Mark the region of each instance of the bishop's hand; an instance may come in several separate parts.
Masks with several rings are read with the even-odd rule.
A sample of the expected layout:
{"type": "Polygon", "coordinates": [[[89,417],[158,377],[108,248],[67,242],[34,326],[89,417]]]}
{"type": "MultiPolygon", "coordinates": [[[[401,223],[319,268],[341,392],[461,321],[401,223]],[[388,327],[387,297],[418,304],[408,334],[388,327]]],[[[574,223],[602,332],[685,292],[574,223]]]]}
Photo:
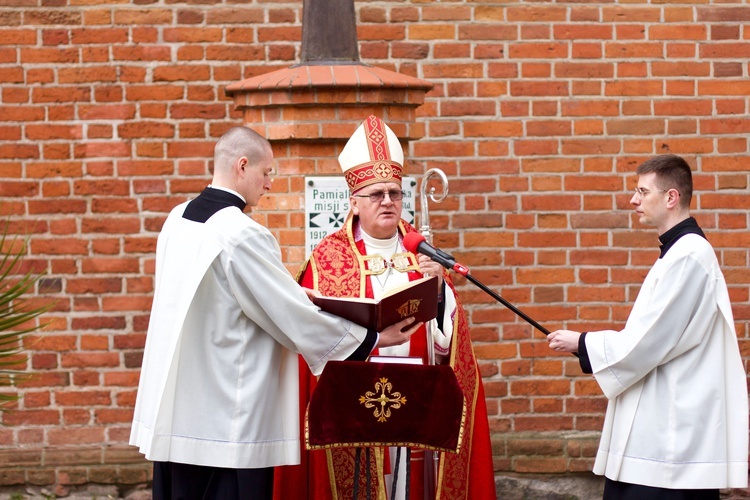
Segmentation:
{"type": "Polygon", "coordinates": [[[419,253],[418,258],[419,271],[425,276],[437,276],[438,293],[442,290],[443,276],[443,267],[438,263],[434,261],[427,256],[419,253]]]}
{"type": "Polygon", "coordinates": [[[389,347],[403,344],[409,340],[411,336],[418,328],[424,324],[423,322],[414,323],[415,319],[413,317],[409,317],[394,324],[386,328],[380,333],[378,343],[376,347],[389,347]]]}

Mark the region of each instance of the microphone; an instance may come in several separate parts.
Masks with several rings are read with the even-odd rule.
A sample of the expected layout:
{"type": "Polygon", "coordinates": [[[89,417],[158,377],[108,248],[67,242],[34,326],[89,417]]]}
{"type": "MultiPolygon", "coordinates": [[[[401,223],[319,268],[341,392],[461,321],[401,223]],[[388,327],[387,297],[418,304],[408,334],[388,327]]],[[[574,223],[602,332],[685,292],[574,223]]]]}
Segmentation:
{"type": "Polygon", "coordinates": [[[457,262],[453,256],[430,245],[426,241],[424,236],[416,232],[406,233],[403,239],[403,244],[405,249],[415,254],[420,253],[427,256],[444,267],[465,276],[469,273],[469,269],[465,266],[457,262]]]}
{"type": "MultiPolygon", "coordinates": [[[[469,273],[469,269],[461,264],[456,262],[453,256],[430,245],[426,241],[424,236],[416,232],[412,232],[405,235],[403,239],[403,245],[406,250],[413,253],[420,253],[427,256],[444,267],[452,270],[464,276],[470,281],[543,333],[548,336],[551,332],[545,328],[529,316],[483,284],[469,273]]],[[[577,352],[572,354],[579,356],[577,352]]]]}

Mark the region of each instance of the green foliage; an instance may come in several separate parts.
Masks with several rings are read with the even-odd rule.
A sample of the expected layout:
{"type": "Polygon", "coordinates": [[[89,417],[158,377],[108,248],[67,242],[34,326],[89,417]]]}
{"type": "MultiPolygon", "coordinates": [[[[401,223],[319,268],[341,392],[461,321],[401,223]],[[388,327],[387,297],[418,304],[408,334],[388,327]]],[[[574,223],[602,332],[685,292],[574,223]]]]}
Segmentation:
{"type": "MultiPolygon", "coordinates": [[[[34,320],[50,308],[51,304],[36,306],[28,299],[27,295],[34,292],[34,288],[41,275],[33,271],[23,272],[23,258],[25,254],[26,241],[19,245],[18,238],[8,238],[8,223],[6,222],[3,232],[0,236],[0,386],[11,386],[17,378],[26,373],[14,368],[19,366],[23,358],[24,349],[23,338],[45,326],[34,320]]],[[[2,404],[15,401],[20,397],[15,394],[0,393],[0,411],[8,410],[2,404]]]]}

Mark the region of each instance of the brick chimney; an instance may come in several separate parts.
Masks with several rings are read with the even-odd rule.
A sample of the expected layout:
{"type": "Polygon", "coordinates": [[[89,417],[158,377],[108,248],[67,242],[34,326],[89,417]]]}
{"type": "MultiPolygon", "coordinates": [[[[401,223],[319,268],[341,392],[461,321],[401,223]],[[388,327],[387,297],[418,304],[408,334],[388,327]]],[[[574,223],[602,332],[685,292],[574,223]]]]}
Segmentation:
{"type": "MultiPolygon", "coordinates": [[[[402,141],[403,148],[408,152],[408,141],[424,136],[424,125],[415,123],[415,112],[433,85],[427,81],[364,64],[359,59],[356,32],[356,19],[353,0],[304,0],[301,57],[300,64],[230,84],[225,91],[233,98],[236,109],[241,111],[244,124],[266,137],[273,145],[279,172],[270,197],[265,198],[261,209],[272,211],[263,222],[274,231],[286,253],[284,257],[288,264],[300,263],[304,259],[303,236],[298,228],[304,227],[303,214],[304,175],[341,175],[337,160],[340,150],[356,128],[370,113],[382,118],[402,141]]],[[[409,171],[407,158],[406,173],[413,174],[409,171]]]]}

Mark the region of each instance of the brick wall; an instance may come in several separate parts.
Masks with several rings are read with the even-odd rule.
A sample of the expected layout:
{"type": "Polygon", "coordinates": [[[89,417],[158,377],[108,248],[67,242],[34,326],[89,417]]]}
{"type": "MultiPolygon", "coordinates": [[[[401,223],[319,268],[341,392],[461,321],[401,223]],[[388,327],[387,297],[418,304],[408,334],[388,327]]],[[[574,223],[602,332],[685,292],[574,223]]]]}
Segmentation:
{"type": "MultiPolygon", "coordinates": [[[[363,62],[427,80],[435,85],[416,115],[425,136],[409,145],[406,171],[415,176],[434,166],[444,170],[450,178],[450,198],[430,210],[436,245],[454,253],[473,275],[551,329],[564,325],[578,330],[622,326],[640,283],[657,254],[654,230],[640,228],[628,205],[637,163],[654,154],[671,152],[686,156],[695,171],[695,213],[716,249],[730,288],[739,339],[746,361],[750,355],[750,249],[748,174],[750,7],[746,2],[518,2],[357,1],[361,58],[363,62]]],[[[0,432],[0,485],[31,484],[68,487],[89,482],[136,484],[147,480],[149,469],[126,444],[151,298],[156,237],[168,209],[199,192],[207,182],[213,143],[227,128],[242,121],[223,88],[239,80],[295,64],[299,59],[302,3],[266,0],[157,2],[151,1],[1,0],[0,5],[0,213],[9,217],[12,233],[31,235],[28,268],[47,271],[40,300],[55,300],[45,333],[31,343],[28,369],[36,375],[22,386],[23,398],[13,412],[3,414],[0,432]]],[[[594,382],[581,374],[574,357],[551,354],[541,336],[471,284],[457,278],[484,375],[498,472],[555,473],[590,470],[606,403],[594,382]]],[[[295,271],[303,257],[301,174],[313,173],[294,157],[336,153],[275,144],[278,156],[285,159],[275,190],[253,215],[279,236],[289,269],[295,271]]]]}

